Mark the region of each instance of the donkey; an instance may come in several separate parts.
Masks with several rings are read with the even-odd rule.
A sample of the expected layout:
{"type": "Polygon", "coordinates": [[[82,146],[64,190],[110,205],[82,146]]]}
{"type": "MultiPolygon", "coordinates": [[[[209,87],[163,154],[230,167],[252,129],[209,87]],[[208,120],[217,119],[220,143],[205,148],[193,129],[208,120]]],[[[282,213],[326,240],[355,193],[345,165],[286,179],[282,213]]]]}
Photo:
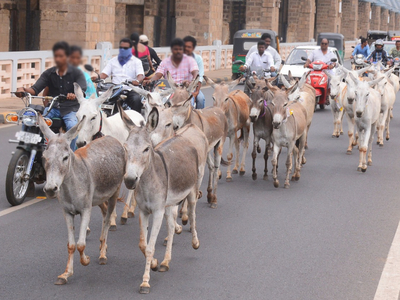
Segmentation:
{"type": "Polygon", "coordinates": [[[342,80],[346,77],[346,73],[342,72],[333,75],[328,72],[325,72],[330,80],[330,104],[333,117],[334,131],[333,129],[332,137],[340,138],[338,137],[343,134],[343,123],[344,109],[343,105],[347,97],[347,84],[342,80]]]}
{"type": "Polygon", "coordinates": [[[86,267],[90,262],[89,256],[85,255],[86,237],[86,229],[90,220],[92,206],[100,206],[103,214],[103,222],[100,240],[100,253],[99,262],[102,266],[107,263],[107,238],[110,225],[110,218],[115,206],[125,171],[125,151],[121,144],[114,138],[108,136],[96,140],[82,148],[78,149],[75,153],[71,151],[69,146],[72,140],[76,137],[84,122],[85,117],[76,125],[64,134],[55,134],[49,128],[42,117],[39,117],[39,126],[43,134],[48,140],[48,147],[43,153],[47,178],[44,190],[49,198],[57,197],[62,207],[68,230],[68,262],[65,272],[59,276],[55,284],[60,285],[66,284],[68,279],[73,273],[73,257],[76,247],[80,254],[80,263],[86,267]],[[77,214],[81,215],[80,232],[77,247],[75,243],[74,218],[77,214]]]}
{"type": "Polygon", "coordinates": [[[203,131],[207,138],[209,145],[208,150],[211,151],[208,156],[207,162],[209,170],[209,178],[207,192],[207,199],[211,208],[217,208],[217,191],[219,175],[219,171],[222,155],[223,145],[224,145],[228,130],[228,124],[224,113],[219,107],[210,107],[203,109],[193,109],[191,102],[191,95],[185,102],[178,104],[172,104],[171,109],[173,116],[173,125],[175,130],[189,124],[193,124],[199,127],[203,131]]]}
{"type": "Polygon", "coordinates": [[[215,107],[218,107],[224,111],[228,124],[228,129],[227,136],[229,137],[230,141],[228,153],[228,161],[231,161],[233,157],[233,146],[235,146],[236,154],[235,165],[231,174],[231,166],[228,165],[226,181],[232,181],[232,174],[238,174],[240,152],[239,145],[239,139],[236,132],[241,131],[244,147],[240,167],[240,175],[245,175],[245,159],[248,147],[249,147],[249,135],[250,127],[249,108],[251,101],[249,97],[244,92],[237,90],[229,93],[229,89],[233,88],[238,84],[241,79],[239,78],[228,85],[223,82],[220,84],[215,84],[212,80],[205,76],[203,77],[209,85],[214,89],[213,98],[215,107]]]}
{"type": "Polygon", "coordinates": [[[350,77],[354,82],[357,88],[355,93],[356,97],[356,123],[360,137],[359,140],[359,160],[358,171],[366,172],[367,168],[367,150],[368,152],[368,165],[372,166],[372,146],[373,138],[379,119],[381,108],[381,96],[379,92],[372,88],[383,79],[383,77],[367,82],[358,80],[352,73],[349,73],[350,77]]]}
{"type": "Polygon", "coordinates": [[[274,185],[277,189],[279,186],[279,181],[277,178],[277,167],[278,159],[277,159],[282,147],[287,147],[288,149],[286,163],[287,170],[284,188],[290,188],[289,178],[292,167],[292,158],[294,153],[295,163],[295,172],[293,175],[292,180],[298,181],[300,178],[301,160],[303,156],[307,134],[307,112],[303,105],[295,101],[289,102],[288,94],[290,94],[290,90],[285,91],[277,90],[273,90],[274,94],[274,98],[271,103],[272,105],[272,113],[273,119],[272,123],[273,127],[272,138],[274,146],[272,163],[273,167],[273,175],[274,185]],[[298,141],[299,145],[297,149],[296,145],[296,141],[298,141]]]}
{"type": "Polygon", "coordinates": [[[271,137],[272,131],[272,115],[270,106],[273,95],[271,91],[269,91],[264,82],[264,85],[260,82],[256,82],[255,86],[250,82],[247,79],[245,83],[247,86],[249,91],[251,102],[249,109],[249,115],[250,119],[253,124],[253,131],[254,135],[252,157],[252,179],[257,180],[256,166],[255,165],[257,154],[261,152],[259,144],[260,139],[264,140],[266,144],[264,155],[264,159],[265,163],[263,180],[268,180],[268,149],[272,141],[271,137]]]}
{"type": "Polygon", "coordinates": [[[140,293],[150,293],[150,268],[158,270],[158,261],[154,257],[155,244],[165,213],[168,227],[168,240],[164,259],[160,266],[159,271],[164,272],[169,270],[175,225],[174,218],[174,209],[184,198],[188,200],[190,226],[192,237],[192,247],[197,250],[200,245],[197,235],[196,224],[196,216],[195,212],[198,192],[203,178],[208,149],[208,141],[203,132],[196,125],[189,125],[177,131],[175,136],[163,142],[153,149],[149,134],[158,123],[158,108],[153,108],[149,115],[149,120],[145,127],[143,122],[138,128],[126,114],[120,109],[121,116],[130,132],[129,136],[124,146],[127,153],[127,159],[126,172],[124,177],[125,185],[130,189],[135,189],[135,194],[140,213],[140,241],[139,246],[146,259],[146,265],[142,283],[140,287],[140,293]],[[153,223],[149,243],[147,239],[149,215],[153,213],[153,223]]]}
{"type": "MultiPolygon", "coordinates": [[[[74,83],[74,89],[76,97],[80,104],[79,109],[76,114],[78,121],[83,120],[81,129],[76,143],[78,147],[82,147],[89,143],[94,139],[105,135],[115,137],[122,145],[128,137],[128,131],[124,125],[119,114],[107,118],[105,114],[101,111],[100,106],[112,93],[112,89],[110,89],[99,97],[97,98],[85,99],[82,90],[78,84],[74,83]]],[[[124,211],[121,217],[121,224],[124,225],[126,223],[128,215],[132,218],[134,215],[134,211],[135,201],[130,207],[131,200],[133,197],[133,193],[131,190],[128,194],[127,201],[124,211]],[[129,208],[129,215],[126,209],[129,208]]],[[[127,114],[135,124],[140,124],[144,119],[142,115],[137,112],[132,110],[128,110],[127,114]]],[[[111,218],[111,225],[110,230],[116,230],[117,227],[116,222],[117,215],[115,209],[111,218]]]]}

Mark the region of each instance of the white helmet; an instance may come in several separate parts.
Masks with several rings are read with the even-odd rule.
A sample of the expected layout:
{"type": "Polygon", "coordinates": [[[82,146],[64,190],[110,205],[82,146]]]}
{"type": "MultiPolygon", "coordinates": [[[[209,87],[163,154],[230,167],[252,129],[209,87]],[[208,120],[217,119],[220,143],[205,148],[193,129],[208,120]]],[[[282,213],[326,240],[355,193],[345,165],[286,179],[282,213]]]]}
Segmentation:
{"type": "Polygon", "coordinates": [[[383,46],[383,40],[382,39],[378,39],[377,41],[376,39],[375,46],[379,45],[383,46]]]}
{"type": "Polygon", "coordinates": [[[149,41],[148,37],[145,35],[140,35],[139,40],[139,42],[144,43],[149,41]]]}

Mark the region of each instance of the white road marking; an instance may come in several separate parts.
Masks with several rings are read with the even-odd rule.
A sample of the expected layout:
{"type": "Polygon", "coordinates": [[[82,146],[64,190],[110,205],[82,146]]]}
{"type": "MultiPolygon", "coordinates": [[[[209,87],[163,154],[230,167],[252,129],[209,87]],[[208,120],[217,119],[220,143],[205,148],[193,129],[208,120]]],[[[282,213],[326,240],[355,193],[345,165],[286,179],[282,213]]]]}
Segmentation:
{"type": "Polygon", "coordinates": [[[400,292],[400,221],[391,246],[387,258],[375,295],[374,300],[398,300],[400,292]]]}
{"type": "Polygon", "coordinates": [[[5,125],[0,125],[0,129],[4,129],[9,127],[17,125],[18,124],[3,124],[5,125]]]}
{"type": "Polygon", "coordinates": [[[7,209],[0,211],[0,217],[1,217],[8,214],[16,211],[31,205],[35,204],[44,200],[46,200],[46,198],[37,198],[30,201],[24,203],[20,205],[11,207],[7,209]]]}

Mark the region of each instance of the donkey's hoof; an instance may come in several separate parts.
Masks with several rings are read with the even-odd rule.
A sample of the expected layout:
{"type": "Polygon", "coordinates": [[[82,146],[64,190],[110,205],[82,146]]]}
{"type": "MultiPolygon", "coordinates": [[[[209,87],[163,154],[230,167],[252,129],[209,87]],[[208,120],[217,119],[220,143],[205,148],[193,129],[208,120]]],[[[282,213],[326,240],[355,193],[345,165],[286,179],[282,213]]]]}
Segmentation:
{"type": "Polygon", "coordinates": [[[80,259],[80,263],[84,266],[88,266],[90,263],[90,257],[88,256],[85,257],[87,258],[80,259]]]}
{"type": "Polygon", "coordinates": [[[332,138],[335,138],[337,136],[334,134],[332,134],[332,138]]]}
{"type": "Polygon", "coordinates": [[[268,181],[268,175],[264,175],[263,178],[264,181],[268,181]]]}
{"type": "Polygon", "coordinates": [[[342,130],[340,133],[340,135],[343,135],[344,134],[342,130]]]}
{"type": "Polygon", "coordinates": [[[257,180],[257,173],[253,173],[252,176],[252,178],[253,180],[257,180]]]}
{"type": "Polygon", "coordinates": [[[307,161],[305,157],[302,157],[302,165],[305,165],[307,161]]]}
{"type": "Polygon", "coordinates": [[[232,174],[238,174],[238,170],[237,169],[233,169],[232,172],[232,174]]]}
{"type": "Polygon", "coordinates": [[[352,151],[351,150],[347,150],[346,154],[349,155],[353,154],[352,153],[352,151]]]}
{"type": "Polygon", "coordinates": [[[159,272],[167,272],[169,270],[169,266],[165,265],[160,265],[159,272]]]}
{"type": "Polygon", "coordinates": [[[308,149],[308,145],[305,145],[305,149],[307,150],[308,149]]]}
{"type": "Polygon", "coordinates": [[[279,186],[279,180],[275,180],[277,181],[273,181],[275,182],[273,183],[275,188],[278,188],[279,186]]]}
{"type": "Polygon", "coordinates": [[[109,231],[116,231],[117,229],[117,225],[111,225],[109,229],[109,231]]]}
{"type": "Polygon", "coordinates": [[[202,191],[198,191],[198,199],[202,198],[203,194],[202,195],[202,191]]]}
{"type": "Polygon", "coordinates": [[[368,161],[367,165],[370,166],[372,166],[372,161],[368,161]]]}
{"type": "Polygon", "coordinates": [[[375,143],[378,145],[379,145],[379,140],[375,143]]]}
{"type": "Polygon", "coordinates": [[[106,265],[107,263],[107,258],[105,257],[100,257],[99,260],[99,265],[106,265]]]}
{"type": "Polygon", "coordinates": [[[87,228],[86,235],[87,238],[89,236],[91,232],[90,228],[87,228]]]}
{"type": "Polygon", "coordinates": [[[378,145],[380,146],[379,147],[381,148],[385,145],[383,143],[378,145]]]}
{"type": "Polygon", "coordinates": [[[364,168],[364,167],[360,170],[364,173],[367,171],[367,167],[364,168]]]}
{"type": "Polygon", "coordinates": [[[208,194],[210,195],[207,195],[207,202],[210,203],[212,199],[212,194],[208,194]]]}
{"type": "Polygon", "coordinates": [[[167,246],[168,238],[165,238],[163,242],[163,246],[167,246]]]}
{"type": "Polygon", "coordinates": [[[227,177],[226,180],[226,182],[232,182],[232,177],[227,177]]]}
{"type": "Polygon", "coordinates": [[[139,292],[141,294],[149,294],[150,292],[150,286],[141,286],[139,292]]]}
{"type": "Polygon", "coordinates": [[[339,138],[340,135],[338,135],[340,134],[336,135],[336,138],[339,138]]]}
{"type": "Polygon", "coordinates": [[[59,277],[55,283],[53,284],[58,285],[65,285],[67,283],[67,279],[59,277]]]}
{"type": "Polygon", "coordinates": [[[153,261],[151,265],[151,269],[154,271],[157,271],[158,269],[158,260],[157,259],[153,259],[153,261]]]}
{"type": "Polygon", "coordinates": [[[261,147],[259,146],[257,146],[257,152],[260,153],[261,153],[261,147]]]}
{"type": "Polygon", "coordinates": [[[128,212],[128,218],[133,218],[134,216],[134,212],[128,212]]]}
{"type": "Polygon", "coordinates": [[[210,207],[214,209],[218,208],[217,207],[217,203],[210,203],[210,207]]]}
{"type": "Polygon", "coordinates": [[[127,221],[127,218],[121,217],[120,222],[121,225],[125,225],[127,221]]]}
{"type": "Polygon", "coordinates": [[[196,250],[199,249],[200,244],[198,240],[197,243],[192,243],[193,250],[194,249],[196,250]]]}
{"type": "Polygon", "coordinates": [[[390,138],[388,137],[386,137],[386,139],[388,142],[390,138]]]}
{"type": "Polygon", "coordinates": [[[246,172],[241,170],[239,174],[241,176],[243,176],[245,173],[246,172]]]}
{"type": "Polygon", "coordinates": [[[358,167],[357,170],[359,172],[361,172],[361,167],[358,167]]]}
{"type": "Polygon", "coordinates": [[[179,235],[180,234],[182,233],[182,226],[178,226],[176,227],[175,228],[175,233],[179,235]]]}
{"type": "Polygon", "coordinates": [[[290,185],[289,183],[285,183],[284,186],[285,189],[287,189],[291,186],[290,185]]]}

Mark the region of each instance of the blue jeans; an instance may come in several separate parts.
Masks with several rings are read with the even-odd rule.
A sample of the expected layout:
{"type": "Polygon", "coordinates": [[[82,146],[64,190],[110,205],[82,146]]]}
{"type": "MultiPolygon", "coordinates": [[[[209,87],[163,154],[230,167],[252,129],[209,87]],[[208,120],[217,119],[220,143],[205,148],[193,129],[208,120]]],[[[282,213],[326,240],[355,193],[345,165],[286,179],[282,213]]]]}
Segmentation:
{"type": "MultiPolygon", "coordinates": [[[[78,121],[76,117],[76,112],[71,112],[66,115],[62,118],[59,109],[55,108],[54,107],[46,117],[51,119],[54,118],[59,118],[63,120],[66,126],[66,130],[68,131],[69,130],[78,123],[78,121]]],[[[71,143],[70,147],[74,152],[76,149],[76,137],[71,143]]],[[[46,114],[48,110],[48,107],[46,107],[43,114],[46,114]]]]}
{"type": "Polygon", "coordinates": [[[192,106],[194,106],[194,101],[196,101],[196,109],[203,109],[205,106],[205,97],[201,90],[200,89],[198,96],[197,95],[196,99],[192,98],[192,106]]]}

